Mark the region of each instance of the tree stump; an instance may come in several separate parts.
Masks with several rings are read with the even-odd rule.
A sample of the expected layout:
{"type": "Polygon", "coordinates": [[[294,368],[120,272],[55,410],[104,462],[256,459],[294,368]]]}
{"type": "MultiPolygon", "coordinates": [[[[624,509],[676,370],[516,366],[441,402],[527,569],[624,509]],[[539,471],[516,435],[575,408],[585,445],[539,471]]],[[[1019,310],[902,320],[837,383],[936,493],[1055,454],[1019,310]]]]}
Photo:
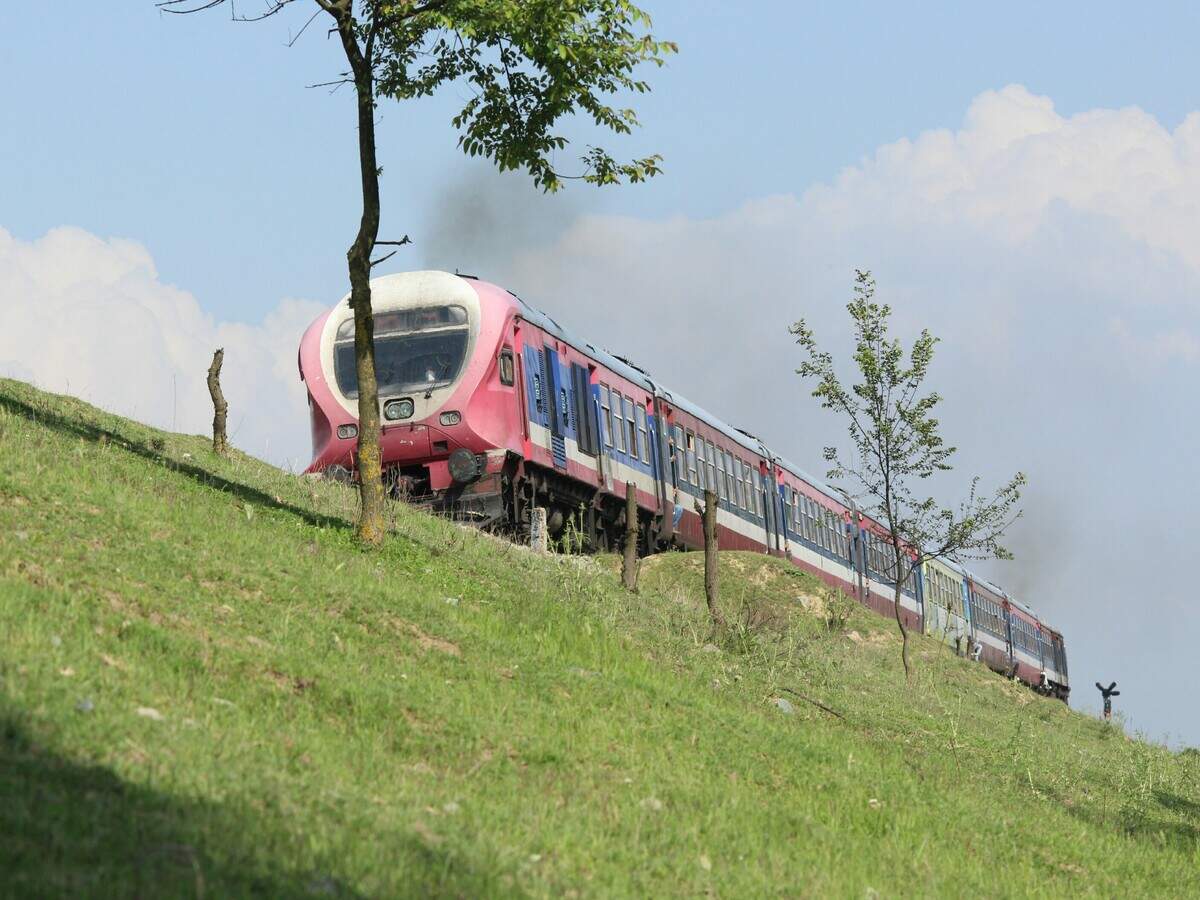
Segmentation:
{"type": "Polygon", "coordinates": [[[726,628],[726,623],[718,605],[718,550],[717,525],[718,497],[714,491],[707,489],[704,493],[703,524],[705,576],[704,580],[706,601],[711,619],[715,627],[722,630],[726,628]]]}
{"type": "Polygon", "coordinates": [[[212,362],[207,372],[207,384],[214,408],[213,431],[213,453],[224,455],[227,449],[227,440],[226,427],[228,406],[223,395],[220,383],[220,373],[223,362],[223,348],[215,351],[212,362]]]}
{"type": "Polygon", "coordinates": [[[625,588],[631,591],[636,590],[637,574],[637,550],[639,526],[638,521],[638,510],[635,484],[631,481],[626,482],[626,507],[625,516],[626,522],[622,574],[622,581],[625,588]]]}

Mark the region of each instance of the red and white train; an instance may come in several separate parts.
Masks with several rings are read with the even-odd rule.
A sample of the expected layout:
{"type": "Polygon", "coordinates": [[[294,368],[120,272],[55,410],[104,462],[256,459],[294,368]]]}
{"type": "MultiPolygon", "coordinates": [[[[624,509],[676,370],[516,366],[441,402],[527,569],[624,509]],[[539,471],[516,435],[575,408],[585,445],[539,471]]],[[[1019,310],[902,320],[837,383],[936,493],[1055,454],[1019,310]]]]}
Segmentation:
{"type": "MultiPolygon", "coordinates": [[[[572,525],[593,549],[615,549],[623,533],[626,483],[636,486],[643,554],[671,547],[700,548],[704,539],[695,504],[707,487],[719,495],[718,532],[720,547],[781,555],[890,617],[894,589],[883,574],[887,569],[882,527],[856,511],[846,497],[784,460],[753,435],[732,427],[653,379],[645,370],[578,338],[504,288],[467,276],[427,270],[380,277],[372,282],[376,357],[382,424],[382,457],[390,482],[399,493],[487,527],[521,531],[533,506],[546,508],[551,535],[572,525]]],[[[1065,700],[1069,689],[1064,641],[1026,606],[952,562],[936,561],[913,574],[902,588],[902,613],[908,625],[952,637],[992,667],[1065,700]]],[[[314,453],[309,471],[353,470],[357,439],[357,395],[352,316],[347,297],[307,328],[299,350],[299,371],[308,391],[314,453]]]]}

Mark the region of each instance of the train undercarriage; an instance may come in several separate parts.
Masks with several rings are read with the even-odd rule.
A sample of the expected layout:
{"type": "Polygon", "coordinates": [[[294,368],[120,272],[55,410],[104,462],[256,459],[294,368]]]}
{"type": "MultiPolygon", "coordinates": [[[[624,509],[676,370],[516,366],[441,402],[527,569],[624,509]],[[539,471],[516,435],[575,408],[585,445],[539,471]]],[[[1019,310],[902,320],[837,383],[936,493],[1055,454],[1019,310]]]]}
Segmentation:
{"type": "MultiPolygon", "coordinates": [[[[624,501],[509,453],[495,471],[482,472],[469,481],[453,480],[447,487],[435,488],[435,477],[427,466],[393,467],[384,474],[391,496],[448,518],[505,536],[519,543],[529,542],[532,510],[539,507],[546,510],[546,523],[551,543],[580,553],[611,552],[621,549],[626,529],[624,501]]],[[[661,539],[662,517],[639,509],[639,556],[671,547],[671,541],[661,539]]]]}

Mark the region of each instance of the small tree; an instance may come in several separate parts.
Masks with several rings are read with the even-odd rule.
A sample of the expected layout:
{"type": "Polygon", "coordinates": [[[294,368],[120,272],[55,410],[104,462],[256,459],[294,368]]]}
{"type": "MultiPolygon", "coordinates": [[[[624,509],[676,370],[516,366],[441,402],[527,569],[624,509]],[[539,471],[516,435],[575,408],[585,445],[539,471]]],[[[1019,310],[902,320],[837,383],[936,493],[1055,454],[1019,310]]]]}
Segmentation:
{"type": "Polygon", "coordinates": [[[825,447],[824,458],[832,465],[827,477],[846,484],[865,514],[883,526],[890,551],[885,576],[894,583],[894,613],[902,639],[902,658],[906,679],[911,680],[908,631],[903,621],[901,599],[903,584],[925,561],[934,558],[1013,558],[999,541],[1020,512],[1016,507],[1026,478],[1019,472],[991,497],[978,494],[978,477],[973,478],[967,498],[955,509],[941,506],[933,497],[918,495],[918,483],[937,472],[949,471],[956,448],[944,444],[934,411],[941,398],[936,392],[921,395],[937,341],[926,329],[915,341],[907,358],[899,340],[888,338],[890,307],[874,302],[875,283],[869,272],[857,271],[853,299],[847,306],[855,331],[855,361],[861,381],[847,389],[836,374],[831,354],[819,350],[812,331],[802,319],[789,329],[809,358],[796,370],[802,377],[816,379],[813,395],[823,406],[845,417],[858,464],[845,463],[835,447],[825,447]]]}
{"type": "Polygon", "coordinates": [[[359,230],[347,253],[354,316],[359,428],[357,462],[360,490],[359,539],[372,546],[381,542],[385,531],[378,389],[376,380],[370,278],[375,248],[409,241],[379,241],[380,197],[374,114],[377,98],[412,99],[430,95],[447,83],[466,83],[470,97],[453,120],[463,152],[491,158],[501,170],[525,169],[544,191],[557,191],[566,179],[576,178],[597,185],[641,181],[660,172],[658,154],[620,164],[600,147],[588,147],[579,173],[568,176],[555,167],[553,156],[569,141],[557,131],[561,119],[580,111],[605,130],[626,134],[639,123],[633,109],[612,107],[605,98],[619,92],[645,93],[649,84],[632,76],[640,62],[661,63],[677,47],[634,30],[650,28],[650,16],[628,0],[262,0],[255,15],[239,15],[233,0],[158,0],[157,7],[181,15],[229,4],[237,21],[256,21],[272,17],[297,3],[314,10],[299,33],[321,14],[327,14],[342,46],[349,69],[329,84],[353,84],[356,96],[362,211],[359,230]]]}

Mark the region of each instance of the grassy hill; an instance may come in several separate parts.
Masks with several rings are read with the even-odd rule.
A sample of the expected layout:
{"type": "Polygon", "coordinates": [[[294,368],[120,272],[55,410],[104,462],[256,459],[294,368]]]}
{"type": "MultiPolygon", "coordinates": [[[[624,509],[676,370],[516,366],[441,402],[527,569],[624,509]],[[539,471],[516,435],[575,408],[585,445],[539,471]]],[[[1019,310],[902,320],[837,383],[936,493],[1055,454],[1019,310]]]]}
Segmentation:
{"type": "Polygon", "coordinates": [[[14,382],[0,380],[0,896],[360,897],[389,896],[1083,896],[1200,894],[1200,756],[1143,743],[992,675],[921,638],[916,684],[904,688],[890,626],[771,558],[723,554],[724,603],[738,630],[713,644],[704,620],[699,555],[674,554],[644,561],[638,595],[620,589],[611,559],[542,558],[397,505],[391,538],[381,553],[361,552],[350,538],[355,497],[346,487],[286,475],[248,457],[212,458],[203,439],[160,432],[14,382]]]}

